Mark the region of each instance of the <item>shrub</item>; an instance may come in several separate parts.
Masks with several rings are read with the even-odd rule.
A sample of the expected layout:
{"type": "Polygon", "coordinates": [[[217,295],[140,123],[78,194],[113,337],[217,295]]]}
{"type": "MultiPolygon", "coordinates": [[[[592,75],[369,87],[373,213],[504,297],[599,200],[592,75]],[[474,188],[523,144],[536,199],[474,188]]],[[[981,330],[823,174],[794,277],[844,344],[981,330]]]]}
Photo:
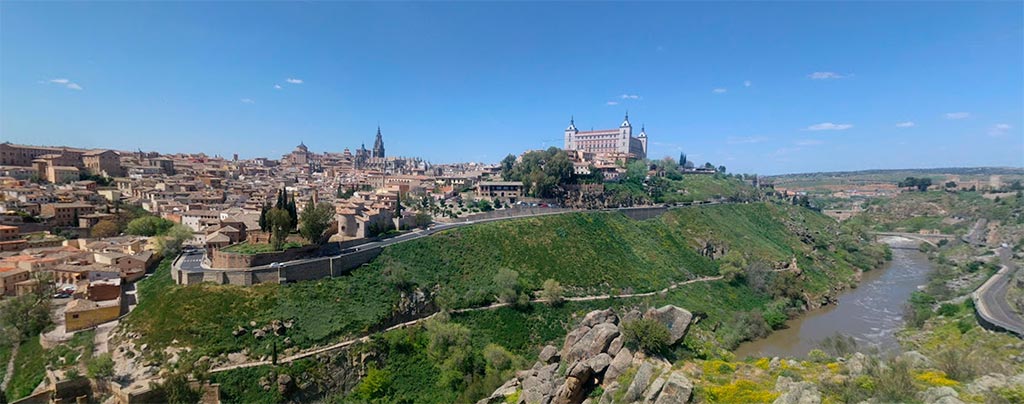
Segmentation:
{"type": "Polygon", "coordinates": [[[885,402],[908,402],[914,399],[916,389],[914,385],[914,379],[911,374],[911,367],[909,363],[899,360],[890,362],[885,367],[878,359],[870,358],[867,363],[867,372],[874,380],[874,387],[875,397],[885,402]]]}
{"type": "Polygon", "coordinates": [[[808,358],[813,361],[821,363],[829,360],[830,358],[827,353],[820,349],[812,349],[808,354],[808,358]]]}
{"type": "Polygon", "coordinates": [[[840,334],[837,333],[822,340],[819,345],[823,351],[835,357],[840,357],[850,355],[856,351],[858,345],[856,341],[853,337],[840,334]]]}
{"type": "Polygon", "coordinates": [[[959,383],[946,377],[944,373],[937,371],[928,371],[917,374],[914,378],[930,386],[957,386],[959,383]]]}
{"type": "Polygon", "coordinates": [[[946,376],[952,379],[960,381],[967,381],[973,379],[979,372],[980,365],[974,357],[964,348],[960,348],[950,347],[933,356],[935,367],[945,373],[946,376]]]}
{"type": "Polygon", "coordinates": [[[950,303],[943,303],[938,310],[938,315],[949,317],[954,316],[959,313],[960,307],[961,306],[950,303]]]}
{"type": "Polygon", "coordinates": [[[658,320],[642,318],[624,322],[622,327],[623,331],[624,341],[633,348],[638,349],[650,354],[660,354],[666,351],[669,346],[670,334],[668,328],[658,320]]]}

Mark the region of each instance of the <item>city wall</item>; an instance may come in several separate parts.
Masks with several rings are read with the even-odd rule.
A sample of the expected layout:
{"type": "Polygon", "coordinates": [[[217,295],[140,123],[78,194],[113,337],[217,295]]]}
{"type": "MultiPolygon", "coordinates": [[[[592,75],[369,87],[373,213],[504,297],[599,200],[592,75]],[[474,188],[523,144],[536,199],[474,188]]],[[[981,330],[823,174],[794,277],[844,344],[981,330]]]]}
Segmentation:
{"type": "Polygon", "coordinates": [[[183,271],[174,266],[172,270],[172,276],[178,284],[185,285],[197,284],[206,282],[218,284],[225,284],[241,286],[249,286],[262,283],[277,283],[281,284],[307,280],[311,280],[344,275],[364,264],[368,263],[378,256],[382,251],[382,247],[373,247],[365,250],[334,257],[327,257],[290,262],[284,262],[278,267],[273,268],[266,266],[242,269],[206,269],[199,271],[183,271]]]}

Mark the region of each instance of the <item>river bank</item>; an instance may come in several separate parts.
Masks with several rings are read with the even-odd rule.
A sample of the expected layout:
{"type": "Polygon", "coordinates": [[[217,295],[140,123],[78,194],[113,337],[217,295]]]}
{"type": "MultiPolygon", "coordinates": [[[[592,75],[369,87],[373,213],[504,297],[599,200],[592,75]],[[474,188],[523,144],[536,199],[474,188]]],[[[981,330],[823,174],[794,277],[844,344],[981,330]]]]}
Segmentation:
{"type": "Polygon", "coordinates": [[[835,304],[810,311],[799,317],[787,321],[786,328],[777,330],[764,339],[743,343],[734,352],[738,358],[750,356],[759,357],[805,357],[810,350],[816,348],[823,339],[838,334],[853,337],[860,346],[881,351],[891,351],[899,348],[895,333],[904,325],[903,308],[912,293],[927,282],[928,275],[934,268],[926,255],[916,250],[916,242],[896,237],[883,240],[892,248],[892,260],[882,267],[864,273],[860,285],[839,295],[835,304]]]}

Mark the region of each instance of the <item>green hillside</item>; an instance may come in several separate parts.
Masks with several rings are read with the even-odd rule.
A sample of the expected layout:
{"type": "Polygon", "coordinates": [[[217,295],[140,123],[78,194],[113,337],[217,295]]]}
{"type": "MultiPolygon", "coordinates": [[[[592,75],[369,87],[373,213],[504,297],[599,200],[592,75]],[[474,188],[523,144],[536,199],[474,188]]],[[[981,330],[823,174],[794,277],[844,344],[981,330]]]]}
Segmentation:
{"type": "MultiPolygon", "coordinates": [[[[719,261],[699,253],[707,250],[719,257],[727,251],[738,251],[762,269],[776,267],[796,258],[802,273],[760,271],[757,280],[718,281],[688,285],[668,293],[641,299],[619,299],[572,303],[555,308],[535,304],[523,309],[501,309],[452,316],[452,323],[465,328],[473,343],[470,355],[480,356],[489,343],[496,345],[518,360],[535,354],[542,344],[561,337],[574,314],[611,306],[675,304],[709,314],[708,328],[719,322],[717,333],[705,327],[702,340],[694,340],[686,354],[717,355],[751,335],[737,313],[748,313],[766,326],[778,327],[787,316],[802,309],[804,293],[814,298],[852,281],[856,266],[867,269],[882,262],[882,248],[836,249],[840,226],[821,214],[794,206],[757,203],[678,208],[652,220],[636,221],[617,213],[578,213],[487,223],[448,231],[426,238],[390,246],[374,261],[345,277],[286,285],[260,285],[248,288],[213,284],[183,287],[165,283],[166,266],[140,287],[143,302],[127,320],[129,329],[142,333],[142,341],[153,347],[167,346],[174,340],[194,348],[188,355],[218,355],[248,349],[251,357],[270,353],[272,343],[247,336],[233,337],[231,331],[252,321],[295,320],[287,335],[297,348],[325,344],[369,332],[395,316],[403,293],[414,290],[431,291],[440,307],[465,308],[493,303],[497,294],[492,282],[499,269],[516,270],[524,290],[540,290],[545,279],[557,279],[566,289],[566,296],[637,293],[659,290],[677,282],[718,274],[719,261]]],[[[487,374],[482,366],[476,380],[469,371],[465,381],[441,389],[468,398],[491,387],[485,380],[504,380],[497,374],[487,374]]],[[[257,369],[217,375],[227,397],[248,402],[245,387],[257,369]]],[[[411,367],[396,359],[383,363],[400,380],[404,368],[435,371],[436,361],[411,367]]],[[[417,344],[383,340],[375,348],[406,352],[417,344]]],[[[409,360],[423,361],[422,357],[407,355],[409,360]]]]}

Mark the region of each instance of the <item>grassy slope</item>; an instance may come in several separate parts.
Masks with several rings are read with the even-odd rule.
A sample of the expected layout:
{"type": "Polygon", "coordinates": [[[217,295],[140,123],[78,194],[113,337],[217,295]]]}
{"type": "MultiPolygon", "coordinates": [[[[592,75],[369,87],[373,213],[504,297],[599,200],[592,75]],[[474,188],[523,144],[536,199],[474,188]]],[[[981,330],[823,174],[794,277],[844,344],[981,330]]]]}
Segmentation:
{"type": "Polygon", "coordinates": [[[38,338],[31,338],[21,343],[15,361],[15,366],[6,393],[7,401],[12,401],[29,395],[42,380],[45,375],[45,367],[47,360],[47,355],[45,350],[41,346],[38,338]]]}
{"type": "MultiPolygon", "coordinates": [[[[759,260],[784,263],[796,255],[804,272],[803,287],[814,292],[849,280],[854,271],[849,253],[814,249],[814,245],[831,245],[836,224],[826,217],[804,209],[770,204],[746,204],[677,209],[657,219],[639,222],[608,213],[577,214],[494,223],[447,232],[431,238],[390,247],[376,262],[347,278],[296,285],[306,287],[302,293],[309,293],[314,286],[325,294],[277,300],[279,304],[295,305],[298,325],[316,318],[327,318],[347,306],[345,299],[316,314],[300,309],[313,301],[331,300],[334,282],[375,286],[377,291],[388,289],[387,282],[366,283],[377,274],[400,266],[416,285],[441,285],[443,295],[446,290],[460,292],[462,297],[450,297],[458,306],[472,302],[472,291],[486,287],[498,267],[515,268],[530,288],[537,289],[544,278],[555,278],[570,287],[570,293],[597,292],[619,289],[646,291],[660,289],[671,282],[717,272],[717,263],[694,253],[707,240],[720,247],[737,248],[759,260]],[[792,229],[806,229],[800,231],[821,240],[807,244],[792,229]]],[[[674,304],[709,315],[698,327],[709,334],[713,326],[727,322],[737,313],[765,309],[772,299],[758,294],[742,283],[713,282],[688,285],[661,296],[586,302],[571,302],[557,308],[535,305],[525,310],[503,309],[454,315],[451,321],[466,326],[471,332],[473,349],[478,353],[489,343],[499,344],[521,358],[533,358],[545,342],[559,344],[566,331],[590,310],[612,307],[626,309],[674,304]]],[[[450,402],[457,392],[432,382],[441,368],[426,359],[415,343],[383,345],[392,352],[384,366],[393,379],[389,399],[416,397],[418,402],[450,402]],[[399,381],[422,379],[422,383],[399,383],[399,381]]],[[[269,372],[265,369],[234,372],[216,376],[228,400],[249,401],[259,394],[247,387],[252,373],[269,372]]],[[[323,325],[342,332],[341,327],[323,325]]],[[[289,365],[281,371],[291,372],[289,365]]]]}
{"type": "Polygon", "coordinates": [[[693,174],[684,174],[682,181],[671,181],[668,191],[663,196],[659,202],[674,203],[684,202],[701,201],[723,197],[734,197],[738,198],[753,197],[754,191],[747,182],[733,177],[727,178],[719,175],[693,174]],[[686,192],[676,192],[682,190],[686,192]]]}
{"type": "Polygon", "coordinates": [[[184,288],[173,285],[167,273],[169,262],[164,262],[153,276],[140,284],[141,304],[125,322],[144,335],[144,342],[160,348],[175,339],[203,354],[218,354],[249,348],[251,352],[268,353],[269,342],[231,336],[231,329],[254,320],[262,324],[274,319],[295,318],[296,326],[288,334],[299,347],[332,341],[341,336],[362,333],[389,317],[400,296],[385,274],[398,271],[413,284],[438,291],[440,300],[450,307],[468,307],[493,300],[491,285],[495,273],[502,267],[516,270],[528,289],[537,290],[548,277],[560,281],[572,295],[628,291],[644,292],[664,288],[671,283],[717,273],[717,263],[694,252],[703,245],[698,240],[714,240],[716,245],[739,248],[753,256],[774,262],[787,261],[795,254],[815,289],[823,289],[829,276],[844,283],[853,272],[849,264],[825,252],[810,255],[812,247],[802,243],[788,228],[796,226],[811,226],[822,237],[828,236],[829,219],[807,210],[768,204],[743,204],[676,209],[658,219],[636,222],[616,213],[571,214],[491,223],[443,232],[435,236],[389,247],[372,263],[353,272],[351,276],[289,285],[260,285],[253,287],[205,285],[184,288]]]}

